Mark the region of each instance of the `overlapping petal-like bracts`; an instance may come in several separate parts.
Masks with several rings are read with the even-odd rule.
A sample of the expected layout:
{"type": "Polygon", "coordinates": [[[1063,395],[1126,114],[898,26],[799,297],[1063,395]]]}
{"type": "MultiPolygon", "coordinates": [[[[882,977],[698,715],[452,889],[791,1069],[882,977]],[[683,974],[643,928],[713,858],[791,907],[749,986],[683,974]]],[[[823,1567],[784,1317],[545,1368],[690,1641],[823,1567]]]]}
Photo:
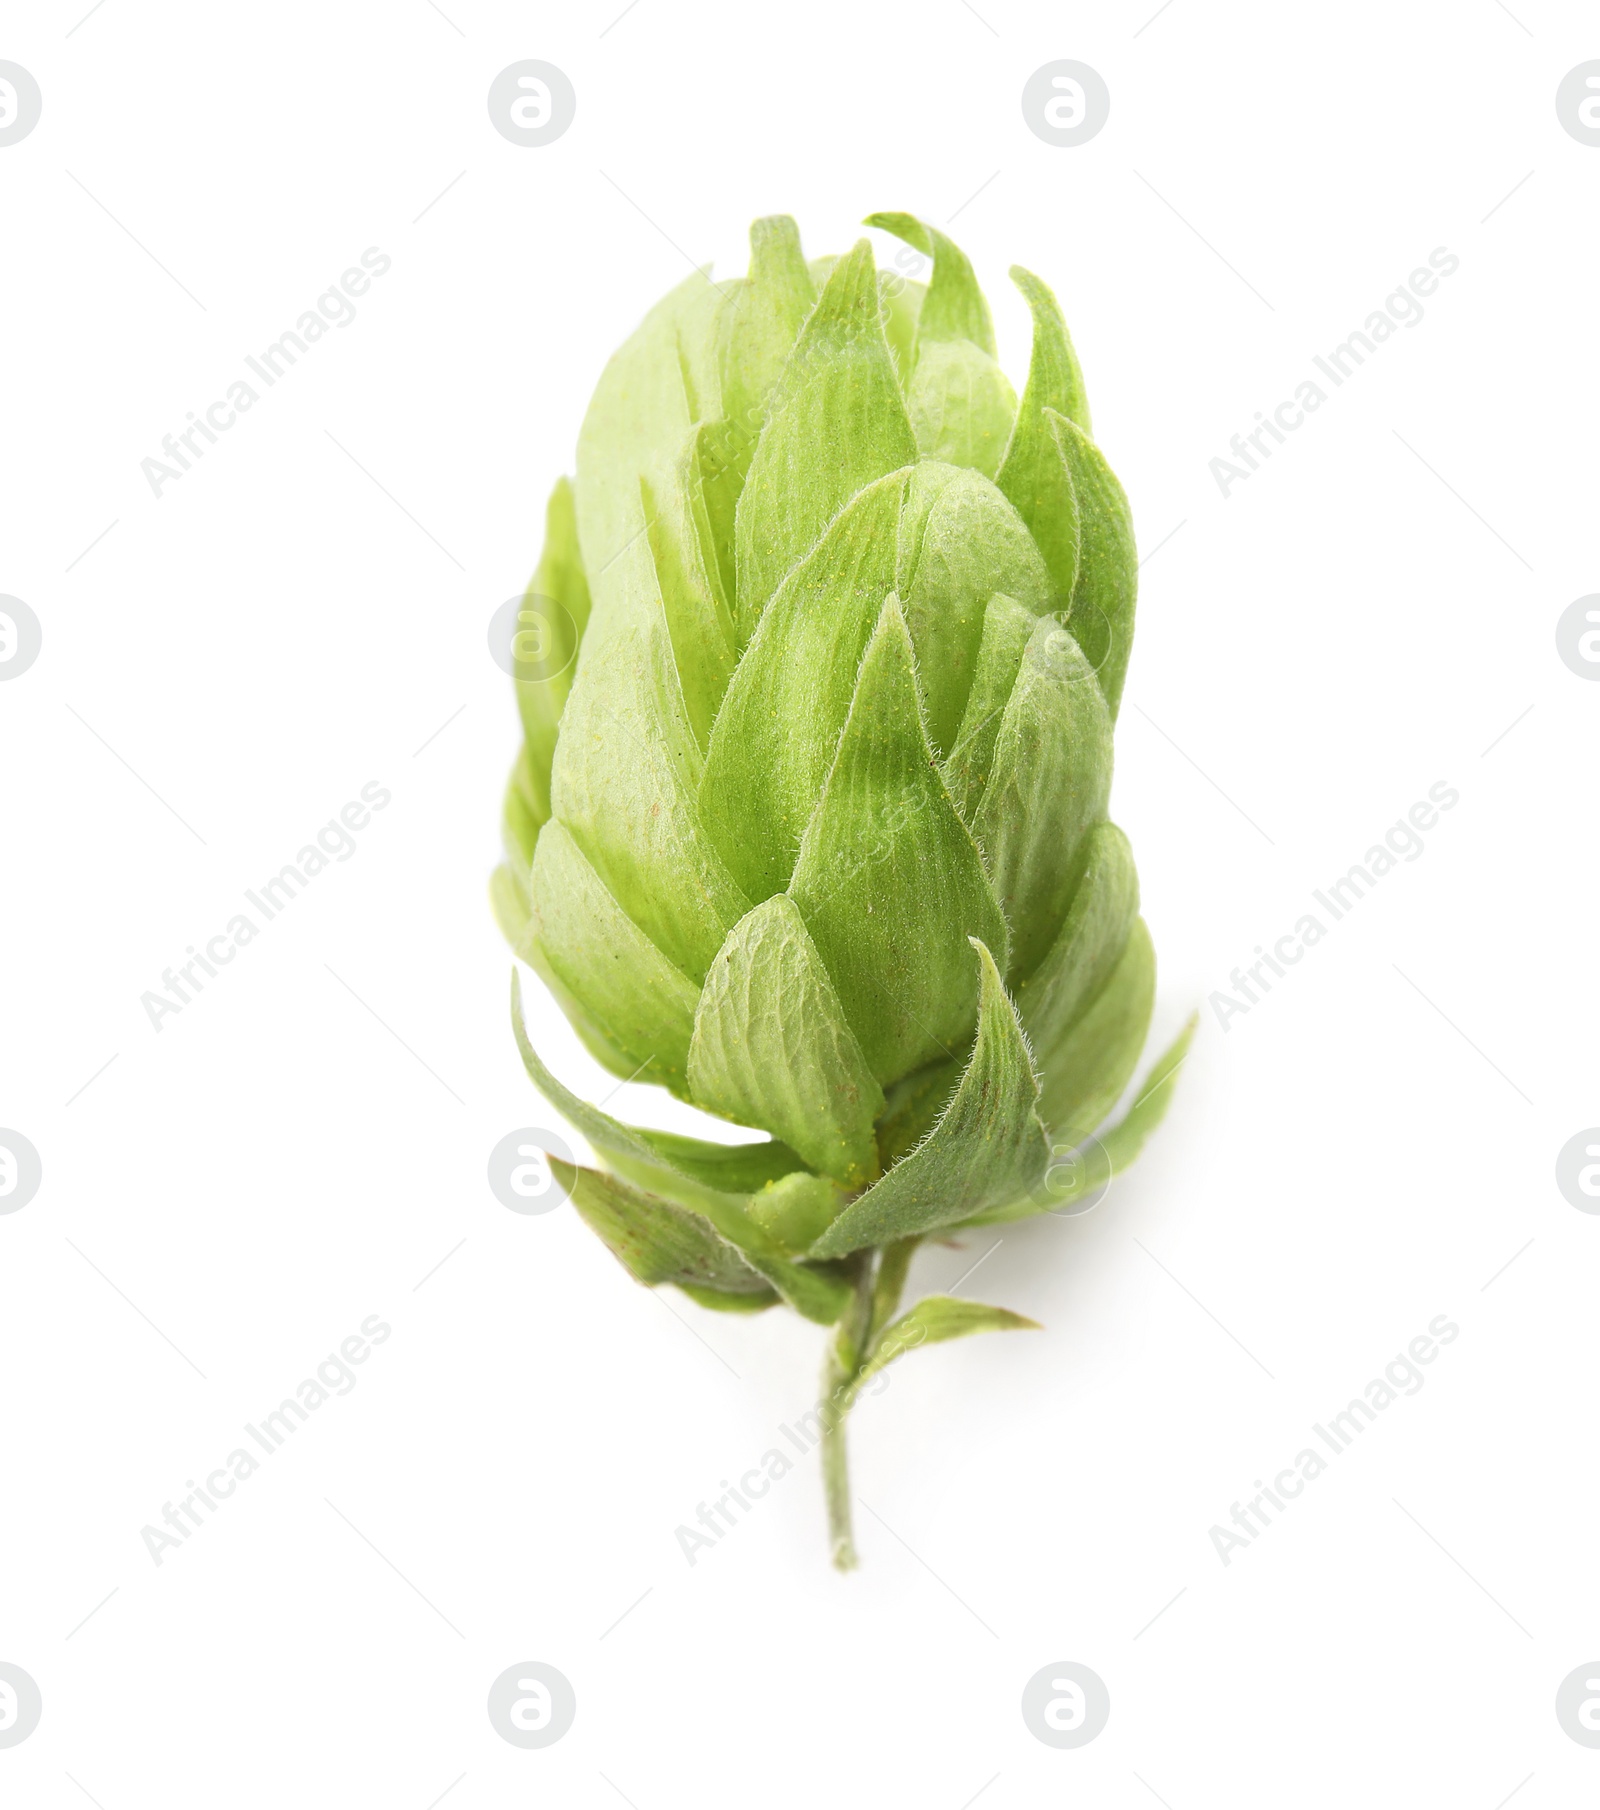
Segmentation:
{"type": "MultiPolygon", "coordinates": [[[[1011,272],[1033,315],[1033,360],[1019,400],[997,363],[988,307],[964,255],[934,228],[892,213],[870,218],[933,260],[927,287],[878,273],[869,246],[807,264],[791,220],[756,222],[748,277],[725,283],[697,273],[661,302],[606,367],[581,432],[575,481],[556,486],[529,606],[549,614],[558,676],[517,685],[525,735],[505,804],[506,861],[493,882],[500,923],[603,1064],[773,1137],[740,1150],[626,1128],[565,1093],[522,1038],[531,1075],[609,1167],[569,1178],[578,1209],[643,1281],[675,1281],[703,1302],[735,1309],[785,1300],[824,1322],[843,1311],[839,1259],[937,1228],[1037,1211],[1050,1151],[1078,1145],[1116,1104],[1136,1065],[1151,1015],[1155,966],[1128,840],[1108,819],[1114,725],[1132,640],[1137,563],[1127,500],[1094,441],[1079,366],[1054,296],[1034,275],[1011,272]]],[[[1180,1046],[1129,1118],[1098,1145],[1100,1163],[1128,1161],[1164,1106],[1180,1046]]]]}

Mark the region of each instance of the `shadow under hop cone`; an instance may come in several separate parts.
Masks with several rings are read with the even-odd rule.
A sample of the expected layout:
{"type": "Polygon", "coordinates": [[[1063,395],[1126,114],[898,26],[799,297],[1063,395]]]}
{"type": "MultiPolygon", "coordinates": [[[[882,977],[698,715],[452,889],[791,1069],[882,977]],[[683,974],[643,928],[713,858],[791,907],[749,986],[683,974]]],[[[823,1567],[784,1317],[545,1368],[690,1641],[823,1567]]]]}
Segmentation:
{"type": "Polygon", "coordinates": [[[823,1376],[824,1469],[835,1563],[853,1564],[842,1424],[862,1385],[915,1345],[1033,1323],[999,1308],[934,1295],[899,1313],[909,1261],[923,1236],[1060,1209],[1131,1161],[1163,1114],[1194,1025],[1159,1059],[1130,1111],[1066,1166],[1123,1095],[1147,1037],[1155,966],[1128,839],[1108,819],[1114,725],[1132,638],[1137,567],[1127,499],[1092,438],[1081,372],[1054,296],[1028,271],[1011,272],[1034,317],[1033,358],[1020,401],[997,362],[989,309],[966,258],[944,235],[905,214],[869,218],[933,261],[927,286],[876,271],[869,245],[808,263],[790,219],[758,220],[744,280],[695,275],[661,301],[605,368],[580,434],[576,477],[551,495],[544,554],[524,600],[529,659],[515,679],[524,736],[504,805],[505,862],[491,885],[498,920],[602,1065],[771,1137],[736,1147],[625,1126],[564,1089],[527,1041],[515,979],[513,1021],[528,1074],[606,1166],[553,1165],[583,1218],[641,1283],[672,1283],[708,1309],[755,1312],[780,1302],[835,1331],[823,1376]]]}

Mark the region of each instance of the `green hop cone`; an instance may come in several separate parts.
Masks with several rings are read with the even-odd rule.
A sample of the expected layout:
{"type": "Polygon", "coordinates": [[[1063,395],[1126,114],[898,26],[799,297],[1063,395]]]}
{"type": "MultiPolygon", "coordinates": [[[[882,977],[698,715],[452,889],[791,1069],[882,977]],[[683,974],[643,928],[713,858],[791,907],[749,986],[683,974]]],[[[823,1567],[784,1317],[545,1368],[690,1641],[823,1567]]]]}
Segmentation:
{"type": "Polygon", "coordinates": [[[1001,1309],[934,1295],[898,1313],[911,1253],[922,1238],[1071,1205],[1131,1159],[1164,1111],[1192,1022],[1119,1126],[1092,1138],[1134,1074],[1152,1011],[1155,966],[1128,839],[1108,820],[1113,734],[1133,633],[1137,559],[1126,496],[1093,440],[1080,368],[1054,295],[1032,274],[1011,272],[1033,315],[1032,361],[1020,400],[997,363],[989,309],[965,257],[943,234],[905,214],[869,218],[932,260],[926,286],[877,271],[869,244],[808,264],[790,219],[756,221],[748,276],[719,284],[698,273],[662,300],[605,368],[580,434],[576,480],[557,484],[524,613],[539,647],[536,676],[516,680],[525,738],[507,792],[495,909],[514,951],[540,975],[598,1062],[770,1137],[737,1147],[628,1127],[567,1092],[529,1044],[514,980],[513,1022],[528,1074],[606,1166],[559,1170],[577,1210],[641,1283],[673,1283],[705,1308],[753,1312],[780,1302],[833,1329],[818,1411],[834,1562],[853,1564],[843,1421],[862,1384],[917,1344],[1034,1323],[1001,1309]]]}

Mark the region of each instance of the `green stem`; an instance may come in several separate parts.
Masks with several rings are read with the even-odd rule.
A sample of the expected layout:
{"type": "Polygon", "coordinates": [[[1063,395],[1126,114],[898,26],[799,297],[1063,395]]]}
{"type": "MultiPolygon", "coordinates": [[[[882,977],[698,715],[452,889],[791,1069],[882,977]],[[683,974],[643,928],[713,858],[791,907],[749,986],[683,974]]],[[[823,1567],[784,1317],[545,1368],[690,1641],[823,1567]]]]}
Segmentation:
{"type": "Polygon", "coordinates": [[[839,1323],[824,1365],[819,1407],[823,1430],[821,1453],[832,1562],[841,1572],[855,1568],[857,1561],[854,1547],[846,1438],[849,1387],[862,1365],[873,1316],[874,1252],[864,1251],[852,1259],[852,1300],[839,1323]]]}
{"type": "Polygon", "coordinates": [[[897,1313],[912,1256],[920,1241],[920,1237],[914,1236],[892,1242],[883,1248],[875,1285],[870,1328],[862,1360],[871,1356],[883,1331],[897,1313]]]}
{"type": "Polygon", "coordinates": [[[879,1252],[862,1252],[854,1259],[853,1300],[839,1324],[824,1366],[820,1409],[823,1427],[821,1452],[832,1561],[841,1572],[853,1569],[858,1564],[854,1545],[846,1431],[853,1386],[897,1308],[917,1238],[891,1242],[879,1252]]]}
{"type": "MultiPolygon", "coordinates": [[[[853,1538],[852,1513],[844,1416],[840,1415],[835,1422],[825,1423],[822,1441],[822,1462],[831,1559],[836,1569],[844,1572],[856,1568],[857,1560],[853,1538]]],[[[829,1379],[825,1371],[825,1386],[829,1379]]]]}

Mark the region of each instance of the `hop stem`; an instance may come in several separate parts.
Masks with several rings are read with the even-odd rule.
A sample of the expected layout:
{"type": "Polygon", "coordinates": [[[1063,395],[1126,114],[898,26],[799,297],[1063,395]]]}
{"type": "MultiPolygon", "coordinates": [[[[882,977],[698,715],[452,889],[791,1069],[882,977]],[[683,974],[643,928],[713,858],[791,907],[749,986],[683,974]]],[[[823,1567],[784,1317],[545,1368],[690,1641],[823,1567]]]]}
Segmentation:
{"type": "Polygon", "coordinates": [[[821,1453],[832,1563],[841,1572],[856,1568],[846,1434],[847,1417],[854,1400],[854,1388],[883,1331],[897,1309],[916,1238],[893,1242],[879,1251],[862,1252],[854,1260],[853,1297],[830,1346],[823,1370],[821,1412],[823,1430],[821,1453]]]}
{"type": "Polygon", "coordinates": [[[883,1246],[875,1283],[867,1355],[875,1351],[881,1335],[898,1310],[911,1259],[920,1241],[919,1237],[908,1237],[883,1246]]]}
{"type": "MultiPolygon", "coordinates": [[[[841,1573],[854,1569],[858,1562],[854,1545],[845,1415],[841,1413],[825,1422],[822,1441],[822,1461],[832,1563],[841,1573]]],[[[824,1376],[825,1387],[832,1383],[834,1370],[831,1360],[824,1376]]]]}

